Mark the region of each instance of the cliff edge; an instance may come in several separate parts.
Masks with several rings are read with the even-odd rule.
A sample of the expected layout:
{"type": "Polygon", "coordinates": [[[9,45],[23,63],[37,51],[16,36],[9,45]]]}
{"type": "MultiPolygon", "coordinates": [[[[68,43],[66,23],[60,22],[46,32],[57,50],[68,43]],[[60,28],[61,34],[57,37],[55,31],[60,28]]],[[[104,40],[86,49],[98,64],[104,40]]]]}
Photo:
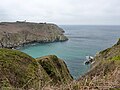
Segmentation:
{"type": "Polygon", "coordinates": [[[37,58],[37,61],[44,69],[53,81],[53,82],[61,84],[59,83],[63,82],[61,83],[66,83],[72,81],[73,78],[72,77],[70,74],[69,70],[68,70],[66,65],[64,61],[58,58],[57,56],[53,55],[47,55],[49,56],[40,57],[42,58],[37,58]]]}
{"type": "Polygon", "coordinates": [[[65,41],[69,39],[65,36],[64,35],[64,30],[56,25],[55,24],[41,23],[24,22],[18,22],[18,21],[16,22],[1,22],[0,25],[0,48],[14,48],[19,46],[23,46],[25,44],[37,42],[40,43],[50,42],[61,41],[65,41]]]}
{"type": "Polygon", "coordinates": [[[91,67],[90,71],[80,78],[77,82],[77,86],[82,86],[79,89],[78,88],[75,90],[78,90],[82,88],[83,89],[87,89],[86,88],[90,90],[95,90],[93,89],[98,90],[119,90],[120,88],[120,38],[117,43],[116,45],[115,43],[115,45],[100,52],[95,56],[93,62],[94,62],[91,66],[91,67]]]}
{"type": "Polygon", "coordinates": [[[60,59],[58,58],[54,55],[46,56],[47,57],[42,57],[38,59],[37,60],[33,58],[28,55],[17,50],[7,49],[0,49],[0,90],[45,90],[44,88],[48,86],[54,86],[68,83],[73,80],[67,68],[65,63],[60,59]],[[49,61],[47,62],[46,63],[46,58],[49,61]]]}

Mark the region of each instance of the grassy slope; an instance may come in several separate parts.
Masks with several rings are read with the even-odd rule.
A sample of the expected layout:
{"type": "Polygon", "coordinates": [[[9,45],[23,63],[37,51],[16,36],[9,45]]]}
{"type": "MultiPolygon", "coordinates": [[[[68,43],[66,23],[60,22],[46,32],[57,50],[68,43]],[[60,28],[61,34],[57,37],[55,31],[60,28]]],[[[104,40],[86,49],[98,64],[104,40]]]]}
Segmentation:
{"type": "Polygon", "coordinates": [[[27,22],[5,22],[7,23],[3,22],[5,23],[0,23],[0,47],[3,48],[15,48],[23,45],[26,44],[37,42],[41,43],[44,42],[50,42],[61,41],[65,41],[69,39],[62,33],[64,33],[63,29],[62,29],[56,25],[54,24],[37,23],[27,22]]]}
{"type": "Polygon", "coordinates": [[[61,83],[61,82],[65,84],[66,83],[71,81],[72,80],[72,76],[70,75],[66,65],[63,60],[59,59],[57,56],[53,55],[48,55],[50,56],[40,57],[42,58],[37,58],[37,60],[47,73],[53,81],[53,82],[57,83],[61,83]]]}
{"type": "Polygon", "coordinates": [[[91,65],[91,70],[78,80],[78,84],[79,82],[78,86],[86,86],[86,88],[89,87],[89,89],[103,89],[118,88],[120,89],[120,44],[117,43],[116,45],[112,46],[112,47],[102,51],[98,54],[96,56],[94,59],[95,62],[91,65]]]}
{"type": "Polygon", "coordinates": [[[37,88],[35,89],[39,88],[39,84],[40,78],[44,78],[42,77],[40,76],[44,76],[45,81],[46,80],[49,80],[49,78],[46,73],[41,66],[37,64],[36,60],[26,54],[16,50],[4,49],[0,49],[0,87],[1,89],[10,88],[21,88],[25,89],[32,88],[37,88]],[[43,74],[45,75],[42,75],[43,74]]]}
{"type": "MultiPolygon", "coordinates": [[[[39,58],[37,58],[37,61],[24,53],[20,52],[16,50],[2,49],[0,49],[0,88],[5,88],[9,87],[20,88],[24,87],[22,88],[26,89],[31,88],[35,88],[36,90],[40,87],[41,83],[42,82],[38,82],[42,79],[44,79],[42,83],[46,81],[47,80],[53,79],[54,82],[66,82],[67,80],[71,82],[72,78],[69,74],[69,72],[66,68],[66,66],[63,61],[57,58],[56,56],[52,55],[39,58]],[[48,73],[49,75],[51,77],[48,77],[48,73]]],[[[66,86],[63,86],[59,88],[57,87],[53,87],[53,90],[87,90],[85,89],[93,90],[97,89],[95,90],[103,89],[101,90],[110,89],[114,88],[114,90],[119,90],[120,88],[120,44],[118,43],[112,47],[102,51],[98,54],[96,56],[94,59],[95,62],[93,63],[90,71],[83,76],[77,81],[70,83],[66,86]]]]}
{"type": "Polygon", "coordinates": [[[98,54],[96,55],[94,59],[94,63],[91,66],[91,67],[90,71],[85,74],[85,75],[81,77],[76,81],[74,81],[70,83],[64,87],[61,87],[60,90],[120,90],[120,38],[119,41],[113,46],[112,47],[102,51],[98,54]]]}
{"type": "Polygon", "coordinates": [[[17,50],[7,49],[0,49],[0,90],[19,90],[17,89],[23,90],[27,90],[32,88],[36,90],[40,90],[45,87],[50,85],[54,86],[55,85],[65,84],[73,80],[68,70],[66,65],[62,60],[57,58],[57,56],[53,55],[51,55],[43,57],[36,59],[35,59],[24,53],[17,50]]]}

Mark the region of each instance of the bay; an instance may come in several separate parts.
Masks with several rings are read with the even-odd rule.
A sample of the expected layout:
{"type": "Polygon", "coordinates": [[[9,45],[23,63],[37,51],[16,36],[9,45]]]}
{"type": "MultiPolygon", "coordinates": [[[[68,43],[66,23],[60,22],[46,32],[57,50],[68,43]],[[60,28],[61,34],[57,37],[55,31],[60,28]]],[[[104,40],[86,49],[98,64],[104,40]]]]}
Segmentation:
{"type": "Polygon", "coordinates": [[[70,72],[75,79],[79,78],[82,74],[83,75],[89,70],[90,66],[88,65],[84,65],[84,63],[86,59],[85,57],[89,55],[92,56],[93,56],[98,52],[102,50],[112,46],[113,45],[117,42],[118,38],[120,38],[120,26],[115,26],[111,25],[107,26],[103,25],[58,25],[65,30],[65,34],[69,39],[68,41],[64,42],[45,43],[41,44],[36,43],[36,44],[27,45],[24,47],[20,48],[21,51],[26,53],[35,58],[47,55],[57,55],[58,57],[63,59],[66,63],[70,71],[70,72]]]}

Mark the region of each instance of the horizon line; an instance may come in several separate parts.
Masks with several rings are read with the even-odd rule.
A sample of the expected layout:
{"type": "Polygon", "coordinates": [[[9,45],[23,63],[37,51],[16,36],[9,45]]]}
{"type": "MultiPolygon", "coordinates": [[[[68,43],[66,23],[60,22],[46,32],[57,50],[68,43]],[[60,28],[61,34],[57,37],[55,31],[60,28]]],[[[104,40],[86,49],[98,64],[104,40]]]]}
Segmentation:
{"type": "Polygon", "coordinates": [[[75,26],[79,25],[83,26],[81,25],[86,26],[120,26],[120,24],[62,24],[51,22],[44,22],[32,21],[27,21],[25,20],[21,21],[23,20],[20,20],[16,21],[0,21],[0,23],[5,23],[9,22],[7,23],[18,22],[26,22],[39,23],[47,23],[45,24],[49,23],[48,24],[50,23],[60,25],[77,25],[75,26]]]}

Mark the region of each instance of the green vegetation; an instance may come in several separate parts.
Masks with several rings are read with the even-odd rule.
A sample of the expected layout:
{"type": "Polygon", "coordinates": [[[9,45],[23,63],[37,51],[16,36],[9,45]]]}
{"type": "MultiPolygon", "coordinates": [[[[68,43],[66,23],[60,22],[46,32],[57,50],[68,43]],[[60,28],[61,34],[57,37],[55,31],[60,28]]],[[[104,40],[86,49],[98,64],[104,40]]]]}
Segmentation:
{"type": "Polygon", "coordinates": [[[111,59],[113,60],[119,60],[120,62],[120,56],[116,56],[111,59]]]}
{"type": "Polygon", "coordinates": [[[2,31],[0,33],[0,48],[15,48],[21,46],[23,46],[25,44],[29,44],[35,42],[43,43],[43,42],[45,43],[46,41],[46,43],[50,42],[54,42],[58,41],[59,42],[68,40],[69,39],[65,36],[64,36],[63,32],[64,33],[63,29],[62,29],[56,25],[54,24],[34,23],[30,22],[20,23],[16,22],[10,23],[11,22],[6,22],[5,21],[4,26],[3,28],[3,24],[1,25],[0,23],[0,27],[2,31]]]}
{"type": "Polygon", "coordinates": [[[62,60],[58,59],[55,55],[46,56],[45,58],[43,57],[40,58],[41,60],[37,60],[33,58],[28,55],[17,50],[7,49],[0,49],[0,90],[19,90],[17,89],[23,90],[27,90],[33,88],[36,90],[40,90],[47,85],[56,85],[57,83],[62,84],[64,84],[70,81],[72,81],[72,78],[70,74],[62,60]],[[40,61],[42,60],[42,62],[40,61]],[[62,70],[63,69],[65,70],[62,70]]]}
{"type": "Polygon", "coordinates": [[[86,80],[86,84],[88,82],[89,84],[87,85],[90,89],[91,87],[93,90],[95,85],[98,89],[102,89],[103,90],[107,88],[108,89],[113,90],[119,90],[120,88],[120,77],[119,79],[120,75],[119,73],[120,71],[120,45],[119,41],[120,43],[120,39],[117,44],[116,44],[110,48],[106,49],[102,51],[97,55],[96,56],[95,58],[94,56],[94,61],[95,61],[93,65],[91,67],[92,69],[85,75],[81,78],[80,77],[80,81],[78,82],[82,82],[83,80],[83,84],[86,80]],[[90,84],[91,82],[92,84],[91,86],[90,84]],[[109,89],[112,88],[114,89],[109,89]],[[115,88],[116,86],[116,89],[115,88]]]}
{"type": "Polygon", "coordinates": [[[67,67],[63,61],[58,58],[56,57],[58,56],[52,55],[48,55],[50,56],[46,56],[41,58],[37,58],[37,60],[39,63],[44,69],[53,81],[55,83],[62,83],[60,82],[65,83],[66,83],[72,80],[72,76],[70,75],[68,70],[67,67]]]}
{"type": "Polygon", "coordinates": [[[0,86],[1,88],[6,87],[11,87],[9,86],[13,87],[14,86],[16,88],[22,88],[20,87],[28,88],[33,85],[34,85],[34,81],[35,83],[38,79],[39,81],[37,74],[38,74],[37,72],[38,66],[35,59],[34,59],[26,54],[16,50],[4,49],[0,49],[0,80],[1,78],[0,86]],[[28,83],[30,84],[25,85],[30,79],[32,81],[30,82],[28,83]]]}
{"type": "Polygon", "coordinates": [[[110,50],[112,48],[108,48],[100,52],[100,54],[107,54],[110,50]]]}
{"type": "Polygon", "coordinates": [[[35,59],[26,54],[16,50],[6,49],[0,49],[0,90],[19,90],[17,89],[24,90],[34,89],[37,90],[45,90],[49,89],[56,90],[87,90],[85,89],[94,90],[104,90],[108,89],[113,90],[119,90],[120,86],[120,61],[120,45],[118,44],[112,47],[102,51],[94,57],[94,62],[91,66],[91,70],[81,77],[76,81],[71,81],[73,80],[71,75],[70,74],[64,61],[58,58],[57,56],[53,55],[46,56],[35,59]]]}

